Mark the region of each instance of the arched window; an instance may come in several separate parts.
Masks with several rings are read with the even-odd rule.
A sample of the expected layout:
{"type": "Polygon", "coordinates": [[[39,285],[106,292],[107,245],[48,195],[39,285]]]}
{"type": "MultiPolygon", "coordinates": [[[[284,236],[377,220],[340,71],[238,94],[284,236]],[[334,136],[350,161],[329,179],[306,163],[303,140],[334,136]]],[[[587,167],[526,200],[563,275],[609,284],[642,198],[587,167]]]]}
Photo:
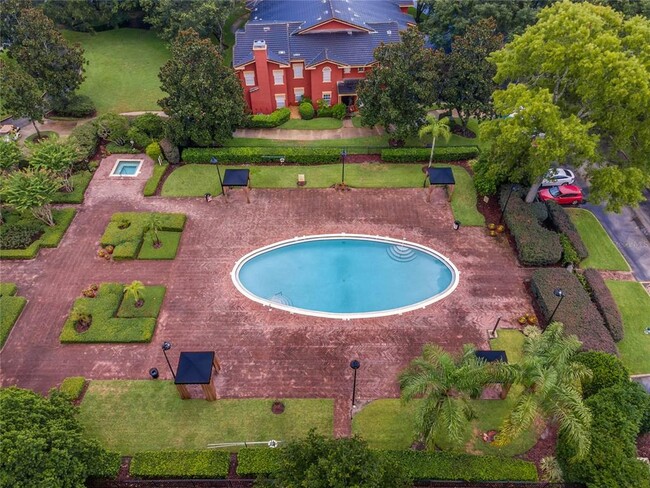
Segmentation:
{"type": "Polygon", "coordinates": [[[330,83],[331,81],[331,68],[329,67],[324,67],[322,72],[323,74],[323,83],[330,83]]]}

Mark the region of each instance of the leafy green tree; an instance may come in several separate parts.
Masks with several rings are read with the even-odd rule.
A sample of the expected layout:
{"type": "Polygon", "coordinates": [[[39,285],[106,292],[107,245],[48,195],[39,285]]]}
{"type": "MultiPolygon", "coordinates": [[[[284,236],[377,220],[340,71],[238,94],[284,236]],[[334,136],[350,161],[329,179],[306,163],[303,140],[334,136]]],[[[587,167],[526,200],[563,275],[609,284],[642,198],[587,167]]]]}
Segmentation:
{"type": "Polygon", "coordinates": [[[24,159],[21,149],[15,141],[0,141],[0,172],[4,172],[7,173],[16,168],[24,159]]]}
{"type": "Polygon", "coordinates": [[[44,169],[34,170],[28,168],[27,170],[12,172],[6,179],[3,187],[3,200],[10,206],[19,211],[31,211],[34,216],[45,223],[49,226],[54,226],[55,222],[52,213],[51,204],[55,195],[62,185],[62,180],[55,174],[48,170],[44,169]]]}
{"type": "Polygon", "coordinates": [[[95,122],[97,129],[97,135],[103,139],[121,145],[126,144],[129,128],[129,122],[128,117],[111,112],[108,112],[97,118],[95,122]]]}
{"type": "Polygon", "coordinates": [[[586,124],[590,124],[590,133],[598,137],[598,157],[592,158],[586,168],[592,184],[590,199],[598,203],[605,202],[608,210],[619,211],[624,205],[635,205],[643,199],[642,189],[650,183],[650,61],[650,20],[639,16],[626,20],[623,15],[608,7],[562,1],[540,11],[538,23],[491,56],[497,67],[496,81],[500,83],[515,82],[527,85],[532,90],[545,90],[552,94],[552,102],[561,112],[563,118],[574,116],[586,124]]]}
{"type": "Polygon", "coordinates": [[[456,110],[463,129],[467,129],[467,122],[471,116],[480,120],[490,116],[493,112],[492,103],[492,93],[497,87],[493,80],[496,73],[496,68],[488,59],[489,54],[501,48],[503,41],[503,35],[496,33],[496,23],[492,18],[481,20],[474,25],[469,26],[463,35],[454,37],[450,54],[443,55],[442,62],[441,90],[439,95],[442,107],[449,110],[456,110]]]}
{"type": "Polygon", "coordinates": [[[0,15],[0,43],[3,45],[9,45],[15,41],[17,28],[20,16],[22,11],[32,6],[32,0],[4,0],[1,2],[0,15]]]}
{"type": "Polygon", "coordinates": [[[421,439],[435,446],[436,437],[441,436],[457,444],[461,442],[468,423],[475,416],[468,400],[480,396],[483,387],[500,377],[502,365],[489,365],[476,357],[474,347],[465,344],[461,357],[456,358],[435,344],[425,344],[421,356],[411,361],[410,365],[399,377],[402,398],[406,403],[417,398],[423,398],[416,416],[416,429],[421,439]]]}
{"type": "Polygon", "coordinates": [[[57,137],[50,137],[39,143],[28,143],[28,147],[31,152],[29,163],[34,169],[48,169],[62,178],[64,191],[71,192],[74,190],[73,182],[71,178],[74,164],[78,157],[76,147],[70,142],[61,140],[57,137]]]}
{"type": "Polygon", "coordinates": [[[56,28],[51,20],[39,9],[25,9],[20,12],[13,42],[8,49],[9,56],[15,59],[26,72],[36,80],[42,90],[55,101],[59,103],[66,100],[79,86],[84,79],[83,73],[85,61],[83,55],[83,49],[78,45],[70,45],[56,28]]]}
{"type": "Polygon", "coordinates": [[[597,393],[601,390],[622,383],[629,382],[629,372],[620,359],[610,354],[600,351],[587,351],[581,353],[576,356],[576,360],[584,365],[591,370],[592,375],[583,382],[583,396],[587,398],[597,393]]]}
{"type": "Polygon", "coordinates": [[[589,454],[590,444],[591,413],[582,400],[581,383],[591,376],[591,371],[583,364],[574,360],[582,345],[575,336],[565,336],[562,324],[555,322],[547,327],[543,333],[529,335],[524,342],[524,356],[521,362],[509,366],[512,381],[523,386],[524,390],[517,399],[510,414],[505,420],[501,430],[494,442],[499,446],[507,444],[529,429],[538,417],[544,418],[547,422],[558,424],[560,434],[574,450],[576,459],[583,459],[589,454]]]}
{"type": "Polygon", "coordinates": [[[368,125],[382,125],[390,135],[391,143],[395,145],[402,145],[408,137],[416,135],[426,116],[428,107],[432,104],[435,98],[434,92],[437,75],[434,52],[426,46],[424,36],[414,28],[401,32],[401,43],[383,44],[376,49],[374,54],[377,64],[359,85],[358,93],[361,114],[368,125]]]}
{"type": "Polygon", "coordinates": [[[203,147],[219,143],[232,137],[232,132],[244,121],[245,103],[241,86],[232,69],[224,66],[221,53],[209,40],[200,38],[194,30],[190,29],[181,32],[173,43],[171,50],[171,59],[162,67],[159,75],[162,90],[169,95],[158,102],[169,117],[166,126],[169,138],[176,144],[192,143],[203,147]]]}
{"type": "Polygon", "coordinates": [[[97,442],[89,439],[84,435],[82,427],[76,417],[74,408],[66,396],[53,390],[48,399],[31,391],[11,387],[0,389],[0,442],[3,454],[0,460],[0,484],[5,487],[24,487],[41,488],[64,487],[83,487],[86,479],[93,471],[98,460],[103,456],[104,452],[97,442]]]}
{"type": "Polygon", "coordinates": [[[447,141],[451,138],[451,131],[449,125],[449,119],[446,117],[439,119],[436,117],[429,115],[426,118],[426,124],[421,127],[418,133],[420,138],[430,135],[432,139],[430,158],[428,167],[430,168],[432,164],[434,151],[437,137],[440,137],[447,141]]]}
{"type": "Polygon", "coordinates": [[[31,120],[39,138],[40,138],[40,132],[35,122],[42,123],[46,109],[46,105],[43,99],[43,93],[35,79],[21,68],[17,63],[12,60],[4,61],[0,59],[0,95],[2,98],[2,104],[4,109],[15,117],[25,117],[31,120]]]}
{"type": "Polygon", "coordinates": [[[145,289],[144,285],[141,281],[135,280],[127,286],[126,284],[123,291],[126,296],[131,296],[133,299],[136,306],[139,304],[143,303],[142,293],[145,289]]]}
{"type": "Polygon", "coordinates": [[[281,468],[274,476],[274,486],[289,488],[309,487],[314,488],[378,488],[393,487],[397,488],[410,486],[408,479],[399,466],[390,462],[376,453],[368,449],[366,443],[357,437],[333,439],[316,434],[312,429],[305,439],[292,442],[282,449],[281,468]]]}
{"type": "Polygon", "coordinates": [[[43,5],[43,12],[56,23],[76,31],[90,32],[100,27],[116,27],[128,19],[128,14],[137,7],[137,0],[48,0],[43,5]]]}

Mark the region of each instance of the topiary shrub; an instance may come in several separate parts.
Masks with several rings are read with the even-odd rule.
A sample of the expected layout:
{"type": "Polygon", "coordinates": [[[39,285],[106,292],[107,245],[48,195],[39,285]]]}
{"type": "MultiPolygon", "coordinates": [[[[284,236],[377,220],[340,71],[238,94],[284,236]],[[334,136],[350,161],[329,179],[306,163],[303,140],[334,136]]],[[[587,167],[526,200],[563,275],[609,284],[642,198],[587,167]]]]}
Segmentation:
{"type": "Polygon", "coordinates": [[[309,120],[313,119],[315,115],[315,111],[312,104],[311,103],[307,103],[303,101],[303,102],[300,103],[299,107],[299,111],[300,115],[303,120],[309,120]]]}
{"type": "Polygon", "coordinates": [[[63,393],[67,396],[73,401],[78,400],[85,386],[86,382],[85,378],[81,376],[76,377],[69,377],[64,379],[60,387],[59,386],[59,391],[63,393]]]}
{"type": "Polygon", "coordinates": [[[557,231],[562,233],[567,236],[577,253],[580,259],[583,260],[588,256],[588,251],[583,241],[565,209],[555,202],[551,201],[547,201],[545,204],[548,210],[548,216],[552,225],[557,231]]]}
{"type": "Polygon", "coordinates": [[[96,107],[91,98],[85,95],[73,94],[63,103],[54,104],[53,108],[57,115],[67,117],[81,118],[94,115],[96,111],[96,107]]]}
{"type": "Polygon", "coordinates": [[[592,299],[605,322],[605,325],[609,331],[613,339],[617,342],[623,339],[624,335],[624,331],[623,320],[617,304],[605,282],[599,272],[594,269],[587,269],[584,273],[584,277],[587,283],[592,299]]]}
{"type": "Polygon", "coordinates": [[[575,265],[579,265],[580,259],[576,251],[568,238],[563,234],[559,235],[562,248],[562,264],[566,266],[570,264],[575,265]]]}
{"type": "Polygon", "coordinates": [[[159,144],[160,143],[153,141],[155,142],[152,142],[147,146],[145,151],[148,157],[152,159],[155,163],[159,162],[159,159],[162,155],[162,150],[159,144]]]}
{"type": "Polygon", "coordinates": [[[97,126],[95,121],[90,121],[77,126],[71,131],[69,138],[76,146],[78,154],[78,162],[83,161],[87,161],[95,155],[99,142],[99,137],[97,133],[97,126]]]}
{"type": "Polygon", "coordinates": [[[172,164],[180,164],[180,152],[177,146],[167,139],[162,139],[159,143],[161,149],[167,161],[172,164]]]}
{"type": "Polygon", "coordinates": [[[268,115],[262,114],[252,116],[247,125],[252,128],[273,128],[286,123],[290,119],[291,113],[290,109],[285,107],[277,110],[268,115]]]}
{"type": "Polygon", "coordinates": [[[576,360],[589,368],[592,372],[592,378],[583,382],[583,396],[587,398],[597,393],[601,390],[622,383],[630,382],[629,372],[620,359],[615,356],[599,351],[588,351],[577,354],[576,360]]]}

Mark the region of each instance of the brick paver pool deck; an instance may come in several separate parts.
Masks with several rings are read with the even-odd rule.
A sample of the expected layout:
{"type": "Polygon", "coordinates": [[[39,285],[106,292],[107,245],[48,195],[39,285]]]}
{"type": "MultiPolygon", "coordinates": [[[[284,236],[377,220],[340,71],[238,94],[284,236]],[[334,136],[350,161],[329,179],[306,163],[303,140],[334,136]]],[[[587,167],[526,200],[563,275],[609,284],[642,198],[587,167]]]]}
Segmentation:
{"type": "Polygon", "coordinates": [[[352,376],[349,361],[355,358],[363,363],[358,373],[357,397],[362,403],[377,398],[398,396],[397,373],[419,354],[424,343],[435,342],[450,350],[458,350],[465,342],[487,347],[486,333],[498,316],[503,316],[502,326],[517,327],[512,318],[532,308],[523,284],[531,271],[519,267],[507,243],[488,238],[483,228],[452,229],[453,216],[442,192],[435,192],[429,205],[422,189],[334,191],[330,189],[252,190],[252,204],[246,205],[243,192],[232,191],[230,204],[217,197],[210,204],[201,199],[142,198],[142,186],[151,173],[152,163],[147,157],[142,174],[136,178],[116,178],[107,176],[118,156],[112,156],[103,161],[86,194],[86,199],[58,249],[42,250],[34,261],[1,262],[2,281],[17,282],[20,294],[30,300],[1,352],[0,371],[3,386],[15,384],[45,393],[67,376],[82,375],[91,379],[125,378],[146,380],[150,367],[158,367],[164,378],[170,377],[160,346],[165,339],[174,343],[169,355],[174,365],[181,350],[214,350],[223,366],[216,385],[220,397],[324,397],[336,399],[335,430],[339,436],[349,432],[349,406],[352,376]],[[435,249],[450,258],[461,272],[459,287],[448,297],[424,309],[398,316],[348,321],[309,317],[268,309],[243,297],[234,287],[229,274],[236,260],[253,249],[296,236],[339,232],[378,235],[406,239],[435,249]],[[87,284],[110,281],[127,282],[137,279],[147,284],[163,284],[168,288],[153,341],[148,344],[61,345],[57,339],[73,302],[87,284]],[[187,213],[188,220],[175,261],[137,261],[107,262],[96,257],[98,242],[112,214],[119,211],[162,211],[187,213]]]}

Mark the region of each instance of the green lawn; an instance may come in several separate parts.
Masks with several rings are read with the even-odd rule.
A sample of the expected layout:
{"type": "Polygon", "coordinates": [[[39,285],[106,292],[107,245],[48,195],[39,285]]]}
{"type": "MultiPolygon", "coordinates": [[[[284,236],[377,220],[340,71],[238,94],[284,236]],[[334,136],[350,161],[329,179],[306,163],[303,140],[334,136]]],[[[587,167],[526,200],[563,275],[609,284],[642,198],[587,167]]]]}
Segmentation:
{"type": "Polygon", "coordinates": [[[507,357],[509,363],[517,363],[523,358],[523,348],[525,337],[521,331],[509,329],[497,329],[497,339],[490,339],[490,346],[491,350],[502,350],[506,351],[507,357]]]}
{"type": "Polygon", "coordinates": [[[86,79],[81,85],[79,93],[89,96],[95,103],[100,114],[110,111],[121,112],[152,110],[160,110],[157,101],[163,97],[158,76],[160,68],[169,58],[169,51],[165,42],[159,39],[152,30],[132,29],[114,29],[91,34],[69,31],[64,31],[64,36],[67,40],[80,43],[85,51],[85,57],[88,61],[85,74],[86,79]]]}
{"type": "MultiPolygon", "coordinates": [[[[92,381],[80,407],[79,418],[88,435],[99,440],[105,447],[123,454],[132,454],[139,451],[169,449],[203,449],[210,443],[280,440],[284,441],[304,436],[312,428],[325,435],[331,436],[333,431],[333,401],[328,399],[285,399],[285,412],[278,415],[271,413],[272,399],[220,399],[214,402],[209,402],[202,399],[181,400],[175,387],[170,381],[127,381],[113,380],[109,381],[92,381]]],[[[172,363],[177,357],[172,349],[172,363]]]]}
{"type": "Polygon", "coordinates": [[[570,217],[577,229],[589,252],[589,257],[581,262],[581,267],[586,268],[592,268],[604,270],[623,271],[630,271],[630,267],[605,230],[597,219],[590,211],[583,209],[566,209],[570,217]]]}
{"type": "Polygon", "coordinates": [[[643,332],[650,326],[650,297],[648,293],[640,283],[629,281],[617,281],[607,280],[606,282],[616,301],[623,318],[624,330],[624,339],[617,344],[621,359],[632,374],[650,374],[650,335],[643,332]]]}
{"type": "Polygon", "coordinates": [[[16,296],[17,286],[13,283],[0,283],[0,348],[3,347],[12,329],[20,315],[27,301],[24,297],[16,296]]]}
{"type": "MultiPolygon", "coordinates": [[[[419,165],[397,164],[366,163],[346,165],[345,181],[349,186],[360,188],[421,188],[424,179],[419,165]]],[[[251,166],[251,179],[253,188],[296,188],[297,174],[304,174],[306,178],[306,188],[326,188],[340,181],[341,173],[341,165],[331,165],[297,166],[251,166]]],[[[216,169],[210,165],[187,164],[179,167],[168,177],[163,186],[161,195],[168,197],[202,197],[205,193],[220,194],[216,169]]],[[[484,226],[484,216],[476,209],[476,194],[471,177],[463,167],[451,166],[457,183],[451,203],[455,218],[468,226],[484,226]]],[[[242,166],[228,166],[221,169],[222,173],[227,168],[241,168],[242,166]]]]}
{"type": "Polygon", "coordinates": [[[310,130],[317,130],[338,129],[342,127],[342,121],[331,117],[325,117],[321,118],[315,118],[310,120],[296,119],[291,119],[277,128],[289,130],[291,129],[310,130]]]}

